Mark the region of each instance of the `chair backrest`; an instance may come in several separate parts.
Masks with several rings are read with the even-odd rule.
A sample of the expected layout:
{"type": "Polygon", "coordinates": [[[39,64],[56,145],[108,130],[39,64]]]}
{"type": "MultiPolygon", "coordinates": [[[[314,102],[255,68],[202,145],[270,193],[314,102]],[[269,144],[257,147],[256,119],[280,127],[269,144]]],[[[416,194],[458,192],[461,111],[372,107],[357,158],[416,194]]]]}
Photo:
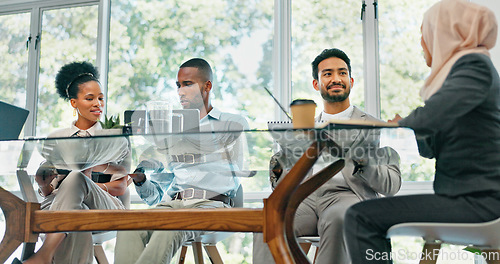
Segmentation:
{"type": "Polygon", "coordinates": [[[28,165],[35,147],[36,142],[30,141],[25,141],[18,161],[18,168],[16,172],[17,177],[23,199],[26,203],[27,202],[39,203],[38,197],[35,192],[33,188],[33,178],[30,177],[25,169],[28,165]]]}
{"type": "Polygon", "coordinates": [[[387,233],[387,237],[390,238],[396,236],[413,236],[422,237],[427,241],[440,240],[444,243],[463,245],[468,244],[476,246],[496,248],[496,249],[500,249],[500,218],[488,222],[476,223],[420,223],[404,223],[395,225],[390,228],[387,233]]]}
{"type": "Polygon", "coordinates": [[[20,188],[23,198],[24,201],[38,203],[38,198],[33,188],[33,183],[30,177],[27,172],[28,171],[22,170],[17,170],[16,172],[20,188]]]}
{"type": "Polygon", "coordinates": [[[239,188],[237,190],[235,197],[233,198],[234,206],[235,207],[243,207],[244,204],[243,189],[242,185],[240,184],[239,188]]]}

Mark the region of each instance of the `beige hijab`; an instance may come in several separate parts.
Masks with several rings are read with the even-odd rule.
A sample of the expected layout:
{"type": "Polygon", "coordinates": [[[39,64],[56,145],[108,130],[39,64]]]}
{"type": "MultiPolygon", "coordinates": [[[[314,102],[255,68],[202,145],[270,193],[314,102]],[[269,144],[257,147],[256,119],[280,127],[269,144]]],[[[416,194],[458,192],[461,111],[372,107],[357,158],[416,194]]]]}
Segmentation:
{"type": "Polygon", "coordinates": [[[488,50],[494,47],[497,37],[497,23],[493,12],[487,8],[464,0],[442,0],[430,8],[424,15],[422,26],[422,36],[432,58],[431,68],[431,72],[420,92],[424,101],[428,99],[440,89],[451,68],[458,59],[463,56],[470,53],[481,53],[489,56],[488,50]]]}

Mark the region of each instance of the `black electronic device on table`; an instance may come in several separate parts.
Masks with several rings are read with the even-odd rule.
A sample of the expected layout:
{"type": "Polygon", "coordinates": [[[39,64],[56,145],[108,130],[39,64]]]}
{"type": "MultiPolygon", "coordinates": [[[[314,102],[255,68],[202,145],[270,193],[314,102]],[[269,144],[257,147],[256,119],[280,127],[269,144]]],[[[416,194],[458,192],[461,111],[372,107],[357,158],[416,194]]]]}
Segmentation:
{"type": "MultiPolygon", "coordinates": [[[[182,126],[180,126],[179,117],[176,115],[172,116],[172,132],[176,133],[185,132],[189,133],[196,132],[200,132],[200,113],[198,109],[177,109],[172,111],[175,114],[181,114],[183,118],[182,126]]],[[[144,134],[146,126],[146,110],[126,110],[124,113],[124,123],[130,128],[129,132],[132,134],[144,134]]]]}
{"type": "Polygon", "coordinates": [[[9,140],[18,139],[24,125],[28,116],[29,112],[28,110],[0,101],[0,140],[9,140]]]}

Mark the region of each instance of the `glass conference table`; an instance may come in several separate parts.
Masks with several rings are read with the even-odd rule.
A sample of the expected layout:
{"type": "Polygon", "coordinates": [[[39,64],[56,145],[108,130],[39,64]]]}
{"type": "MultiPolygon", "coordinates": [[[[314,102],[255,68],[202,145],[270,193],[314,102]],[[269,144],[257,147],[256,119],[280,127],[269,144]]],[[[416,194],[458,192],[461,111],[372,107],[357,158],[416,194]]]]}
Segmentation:
{"type": "Polygon", "coordinates": [[[214,180],[213,175],[219,175],[218,181],[225,184],[241,181],[245,191],[247,180],[260,176],[268,186],[271,169],[274,174],[283,174],[278,185],[264,202],[264,208],[175,209],[89,210],[57,211],[40,210],[40,205],[33,189],[38,187],[33,182],[19,181],[24,200],[11,193],[16,189],[0,187],[0,205],[5,216],[6,230],[0,246],[0,262],[4,262],[20,244],[34,245],[40,233],[81,231],[126,230],[197,230],[247,232],[261,232],[277,263],[309,263],[293,235],[293,216],[302,200],[340,171],[349,158],[367,164],[388,161],[383,156],[397,154],[394,150],[416,153],[416,145],[413,132],[409,129],[399,128],[383,123],[338,123],[305,130],[291,129],[289,125],[271,124],[269,130],[256,130],[242,131],[230,126],[223,127],[232,131],[129,135],[115,130],[104,130],[96,137],[48,138],[37,138],[20,140],[0,141],[0,175],[5,181],[28,175],[32,178],[41,162],[48,161],[61,170],[83,170],[111,162],[122,164],[132,172],[142,160],[160,161],[163,165],[163,170],[144,172],[153,180],[161,181],[179,175],[179,181],[189,181],[189,175],[198,181],[214,180]],[[270,164],[271,157],[279,148],[282,155],[275,159],[279,161],[270,164]]]}

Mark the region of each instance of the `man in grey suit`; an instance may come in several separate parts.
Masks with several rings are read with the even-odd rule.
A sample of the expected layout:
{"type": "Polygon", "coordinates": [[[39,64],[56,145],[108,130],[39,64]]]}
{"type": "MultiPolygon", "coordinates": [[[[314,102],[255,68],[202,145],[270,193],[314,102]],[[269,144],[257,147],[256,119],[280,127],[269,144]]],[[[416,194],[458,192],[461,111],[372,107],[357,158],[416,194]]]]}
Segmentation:
{"type": "MultiPolygon", "coordinates": [[[[343,237],[343,226],[345,212],[350,206],[363,200],[375,198],[381,194],[387,196],[393,195],[400,189],[401,181],[399,166],[399,154],[389,147],[379,148],[380,131],[376,129],[350,129],[348,130],[333,130],[328,132],[330,137],[342,148],[342,152],[337,155],[323,154],[313,168],[315,173],[341,157],[347,161],[343,170],[328,181],[303,201],[299,206],[296,214],[294,228],[297,236],[320,236],[320,246],[316,259],[316,263],[350,263],[343,237]]],[[[372,121],[378,120],[350,104],[349,96],[354,80],[351,76],[351,67],[349,58],[344,52],[338,49],[326,49],[312,61],[313,85],[315,90],[320,92],[323,99],[324,109],[315,121],[327,121],[333,119],[350,119],[372,121]]],[[[293,150],[282,149],[271,158],[271,182],[274,187],[293,164],[297,158],[293,150]],[[279,171],[281,167],[283,172],[279,175],[273,172],[279,171]]],[[[272,263],[272,256],[260,233],[254,233],[253,261],[255,264],[272,263]]]]}

